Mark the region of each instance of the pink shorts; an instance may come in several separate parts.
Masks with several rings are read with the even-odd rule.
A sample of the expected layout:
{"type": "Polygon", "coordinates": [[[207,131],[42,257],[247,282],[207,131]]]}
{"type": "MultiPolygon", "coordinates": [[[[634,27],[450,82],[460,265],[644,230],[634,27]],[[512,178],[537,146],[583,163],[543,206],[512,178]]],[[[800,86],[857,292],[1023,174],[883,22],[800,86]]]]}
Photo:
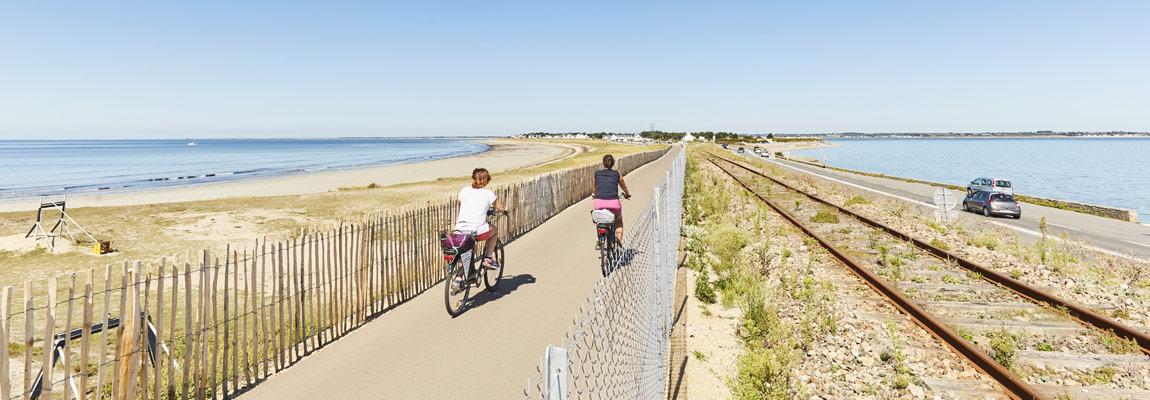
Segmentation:
{"type": "Polygon", "coordinates": [[[593,209],[609,209],[615,211],[621,211],[621,201],[618,199],[613,199],[609,200],[605,199],[594,199],[593,203],[593,209]]]}

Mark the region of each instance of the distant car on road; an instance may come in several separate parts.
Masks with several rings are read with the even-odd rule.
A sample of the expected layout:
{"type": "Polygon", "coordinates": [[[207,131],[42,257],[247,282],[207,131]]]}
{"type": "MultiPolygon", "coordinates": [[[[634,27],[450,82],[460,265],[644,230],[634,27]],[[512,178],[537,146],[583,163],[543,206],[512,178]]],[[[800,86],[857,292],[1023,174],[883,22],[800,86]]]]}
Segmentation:
{"type": "Polygon", "coordinates": [[[976,213],[980,213],[987,217],[996,216],[1007,216],[1016,219],[1021,218],[1021,207],[1012,194],[1009,194],[983,190],[967,195],[963,200],[962,205],[964,210],[976,213]]]}
{"type": "Polygon", "coordinates": [[[1013,194],[1013,186],[1011,181],[1009,180],[998,178],[978,178],[971,181],[967,188],[967,193],[972,194],[979,191],[987,191],[1004,193],[1009,194],[1013,194]]]}
{"type": "Polygon", "coordinates": [[[743,147],[739,147],[737,150],[738,154],[739,152],[740,154],[745,152],[745,149],[743,147]]]}
{"type": "Polygon", "coordinates": [[[722,144],[722,148],[724,149],[728,149],[729,147],[729,145],[727,144],[722,144]]]}

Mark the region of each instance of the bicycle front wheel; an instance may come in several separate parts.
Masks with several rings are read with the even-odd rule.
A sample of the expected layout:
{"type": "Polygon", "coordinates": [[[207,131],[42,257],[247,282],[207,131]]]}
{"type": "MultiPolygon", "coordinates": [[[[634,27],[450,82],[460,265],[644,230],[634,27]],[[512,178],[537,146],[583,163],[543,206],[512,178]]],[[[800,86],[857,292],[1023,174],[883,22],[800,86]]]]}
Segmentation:
{"type": "Polygon", "coordinates": [[[465,304],[468,297],[471,284],[467,280],[467,271],[469,264],[463,260],[463,255],[455,257],[451,263],[447,265],[447,273],[444,280],[445,296],[445,303],[447,311],[452,317],[456,317],[462,313],[465,304]]]}
{"type": "Polygon", "coordinates": [[[504,247],[501,240],[497,240],[495,246],[493,256],[500,266],[500,268],[496,270],[484,269],[484,283],[487,291],[493,291],[497,288],[503,276],[506,266],[504,254],[504,247]]]}

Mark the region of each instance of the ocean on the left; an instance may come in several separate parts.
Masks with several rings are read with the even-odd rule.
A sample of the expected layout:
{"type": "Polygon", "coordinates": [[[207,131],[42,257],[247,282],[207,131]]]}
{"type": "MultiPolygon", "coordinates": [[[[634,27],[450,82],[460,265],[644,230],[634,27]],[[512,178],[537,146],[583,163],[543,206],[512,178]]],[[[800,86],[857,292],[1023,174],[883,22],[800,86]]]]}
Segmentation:
{"type": "Polygon", "coordinates": [[[136,190],[306,173],[446,158],[485,151],[488,146],[476,140],[463,139],[351,138],[332,139],[231,139],[163,140],[0,140],[0,199],[26,198],[35,196],[136,190]]]}

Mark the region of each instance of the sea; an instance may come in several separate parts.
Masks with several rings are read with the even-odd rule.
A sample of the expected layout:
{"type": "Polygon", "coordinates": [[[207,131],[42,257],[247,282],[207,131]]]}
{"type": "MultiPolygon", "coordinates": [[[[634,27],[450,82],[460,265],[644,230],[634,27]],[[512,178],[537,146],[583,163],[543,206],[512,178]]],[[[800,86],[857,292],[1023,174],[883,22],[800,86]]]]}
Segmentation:
{"type": "Polygon", "coordinates": [[[328,139],[210,139],[188,140],[0,140],[0,200],[40,196],[146,190],[159,188],[290,175],[432,160],[483,152],[490,147],[474,139],[332,138],[328,139]]]}
{"type": "Polygon", "coordinates": [[[1005,178],[1013,181],[1017,193],[1136,210],[1142,223],[1150,222],[1150,138],[1110,137],[1070,138],[898,138],[829,140],[841,146],[790,152],[795,156],[823,159],[830,165],[850,169],[959,185],[965,185],[977,177],[1005,178]]]}

